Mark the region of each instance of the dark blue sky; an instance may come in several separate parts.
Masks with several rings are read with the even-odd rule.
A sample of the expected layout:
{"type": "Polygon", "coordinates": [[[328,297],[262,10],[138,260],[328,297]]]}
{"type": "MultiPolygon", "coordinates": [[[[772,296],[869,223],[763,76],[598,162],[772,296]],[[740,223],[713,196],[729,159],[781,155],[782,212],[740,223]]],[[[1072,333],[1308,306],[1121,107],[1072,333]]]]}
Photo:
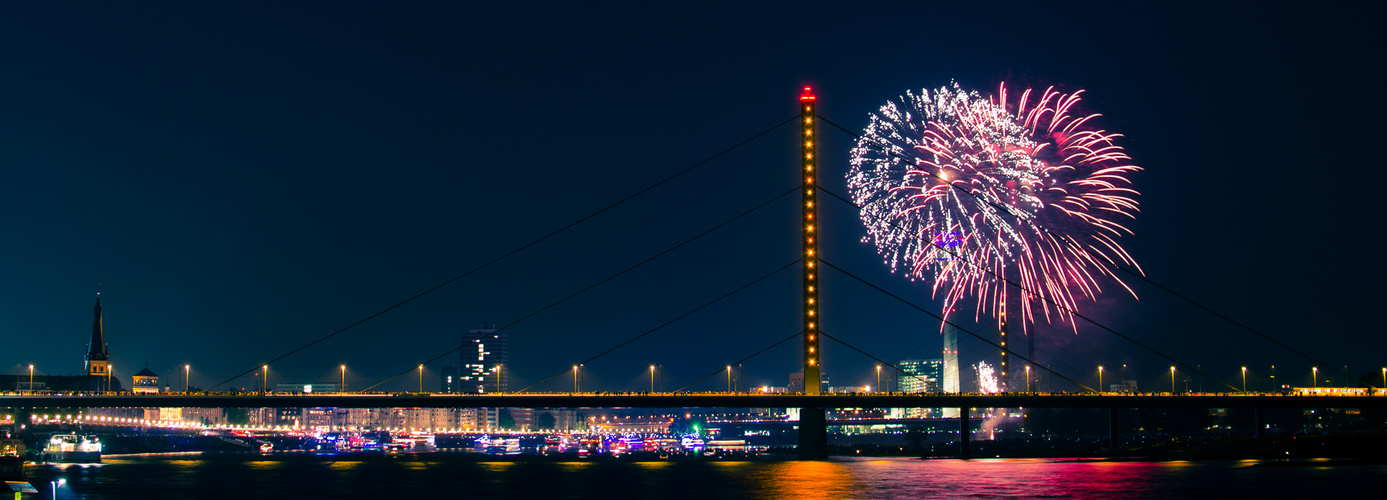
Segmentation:
{"type": "MultiPolygon", "coordinates": [[[[1126,245],[1152,278],[1330,364],[1376,375],[1387,360],[1379,312],[1382,298],[1375,167],[1383,53],[1367,12],[1173,7],[1168,4],[1004,7],[779,3],[718,8],[645,4],[397,5],[332,2],[281,4],[7,4],[0,8],[0,202],[5,243],[0,249],[0,371],[34,363],[40,373],[79,373],[97,284],[101,284],[112,364],[127,375],[145,366],[168,375],[191,362],[195,385],[208,386],[412,296],[628,195],[792,116],[800,86],[814,85],[823,117],[857,130],[876,107],[908,89],[959,83],[988,92],[998,84],[1086,89],[1085,108],[1102,114],[1139,165],[1142,212],[1126,245]]],[[[791,188],[796,184],[795,131],[788,127],[464,280],[271,366],[271,382],[333,381],[345,362],[353,388],[368,386],[456,346],[459,333],[482,322],[509,323],[791,188]]],[[[511,329],[512,387],[538,381],[790,262],[796,255],[796,203],[787,199],[511,329]]],[[[797,277],[787,271],[589,365],[589,388],[638,390],[651,363],[667,365],[668,388],[679,387],[797,331],[797,277]]],[[[1308,384],[1311,363],[1145,286],[1140,301],[1113,292],[1087,309],[1096,320],[1234,383],[1243,364],[1258,381],[1274,364],[1287,383],[1308,384]]],[[[882,358],[938,350],[937,324],[889,299],[832,273],[824,275],[824,330],[882,358]]],[[[1146,388],[1168,383],[1168,363],[1086,324],[1078,332],[1042,329],[1038,358],[1091,384],[1094,366],[1129,363],[1146,388]]],[[[885,271],[850,207],[828,203],[823,258],[926,305],[926,288],[885,271]]],[[[796,339],[746,364],[748,385],[781,385],[798,362],[796,339]]],[[[874,362],[831,342],[825,345],[826,373],[836,385],[869,384],[874,362]]],[[[843,194],[849,136],[823,127],[824,185],[843,194]]],[[[962,361],[995,360],[990,349],[965,339],[962,361]]],[[[413,375],[383,387],[414,387],[413,375]]],[[[537,389],[567,388],[564,378],[537,389]]],[[[697,388],[722,387],[720,375],[697,388]]]]}

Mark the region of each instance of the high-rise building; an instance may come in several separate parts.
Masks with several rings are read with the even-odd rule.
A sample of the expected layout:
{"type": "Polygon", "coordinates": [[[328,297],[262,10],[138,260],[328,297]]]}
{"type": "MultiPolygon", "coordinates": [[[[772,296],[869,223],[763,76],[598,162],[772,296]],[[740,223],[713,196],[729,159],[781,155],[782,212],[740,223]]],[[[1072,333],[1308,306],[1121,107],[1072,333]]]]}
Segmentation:
{"type": "MultiPolygon", "coordinates": [[[[957,330],[953,325],[946,323],[942,325],[943,342],[942,357],[942,379],[943,383],[942,392],[956,394],[960,392],[960,367],[958,363],[957,330]]],[[[945,418],[958,418],[960,414],[959,408],[943,408],[942,413],[945,418]]]]}
{"type": "Polygon", "coordinates": [[[945,323],[943,329],[942,372],[941,376],[942,384],[942,392],[949,393],[960,393],[960,368],[958,362],[957,331],[955,326],[945,323]]]}
{"type": "Polygon", "coordinates": [[[900,361],[898,365],[902,371],[898,378],[896,391],[908,393],[941,392],[944,369],[944,362],[940,359],[909,359],[900,361]]]}
{"type": "Polygon", "coordinates": [[[507,391],[507,378],[506,369],[508,345],[506,333],[499,331],[492,325],[484,324],[482,328],[470,330],[462,335],[461,362],[458,392],[469,393],[495,393],[507,391]]]}
{"type": "MultiPolygon", "coordinates": [[[[907,393],[941,392],[945,370],[945,362],[941,359],[906,359],[898,363],[902,371],[897,378],[897,391],[907,393]]],[[[898,408],[891,411],[892,416],[898,418],[919,418],[940,416],[940,408],[898,408]]]]}

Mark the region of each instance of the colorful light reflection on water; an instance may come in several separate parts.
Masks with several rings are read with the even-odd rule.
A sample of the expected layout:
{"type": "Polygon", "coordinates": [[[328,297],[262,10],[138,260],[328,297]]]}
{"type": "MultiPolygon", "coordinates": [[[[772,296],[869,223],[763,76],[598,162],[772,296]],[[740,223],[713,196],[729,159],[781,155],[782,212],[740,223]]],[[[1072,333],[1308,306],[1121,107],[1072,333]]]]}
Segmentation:
{"type": "Polygon", "coordinates": [[[306,455],[274,457],[207,456],[203,458],[146,456],[117,459],[92,468],[63,465],[29,467],[30,482],[39,486],[59,477],[68,481],[59,492],[58,499],[197,498],[381,498],[384,491],[401,498],[698,498],[720,500],[743,498],[798,499],[1016,498],[1020,497],[1095,498],[1284,497],[1311,490],[1317,495],[1376,495],[1376,486],[1387,474],[1387,465],[1346,464],[1341,462],[1266,463],[1255,461],[1185,462],[1107,462],[1040,459],[925,460],[897,458],[847,458],[824,461],[673,461],[669,462],[585,461],[477,461],[461,457],[440,454],[404,457],[354,456],[315,457],[306,455]]]}

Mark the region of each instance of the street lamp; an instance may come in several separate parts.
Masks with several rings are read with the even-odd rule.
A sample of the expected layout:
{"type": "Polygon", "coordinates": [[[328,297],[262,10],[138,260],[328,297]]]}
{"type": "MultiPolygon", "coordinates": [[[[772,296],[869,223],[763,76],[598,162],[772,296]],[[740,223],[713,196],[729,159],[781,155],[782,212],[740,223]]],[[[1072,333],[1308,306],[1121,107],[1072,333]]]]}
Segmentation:
{"type": "Polygon", "coordinates": [[[114,369],[113,365],[108,364],[106,368],[107,379],[106,388],[107,392],[111,392],[111,379],[114,369]]]}
{"type": "Polygon", "coordinates": [[[1318,370],[1317,367],[1312,367],[1312,378],[1314,385],[1315,389],[1316,388],[1318,387],[1317,382],[1317,374],[1318,370]]]}
{"type": "Polygon", "coordinates": [[[419,388],[418,392],[423,394],[422,383],[422,378],[424,366],[422,363],[418,367],[419,388]]]}
{"type": "Polygon", "coordinates": [[[726,368],[727,372],[727,392],[732,392],[731,385],[731,368],[728,364],[726,368]]]}
{"type": "Polygon", "coordinates": [[[1171,393],[1175,395],[1175,374],[1176,368],[1173,366],[1170,367],[1171,379],[1171,393]]]}
{"type": "Polygon", "coordinates": [[[345,364],[340,365],[341,379],[341,384],[339,388],[339,392],[346,392],[345,377],[345,364]]]}
{"type": "Polygon", "coordinates": [[[187,393],[189,389],[190,381],[190,364],[185,364],[185,377],[184,392],[187,393]]]}
{"type": "Polygon", "coordinates": [[[262,365],[262,394],[267,392],[268,365],[262,365]]]}
{"type": "Polygon", "coordinates": [[[1247,367],[1241,367],[1242,378],[1243,392],[1246,393],[1247,391],[1246,385],[1247,367]]]}
{"type": "Polygon", "coordinates": [[[497,387],[496,388],[497,392],[504,394],[505,392],[504,388],[503,375],[503,365],[499,364],[496,367],[496,373],[497,379],[496,383],[497,387]]]}
{"type": "Polygon", "coordinates": [[[1100,364],[1098,367],[1098,379],[1099,377],[1098,392],[1101,394],[1103,391],[1103,368],[1100,364]]]}
{"type": "Polygon", "coordinates": [[[575,364],[573,367],[574,393],[578,393],[579,391],[578,368],[579,367],[575,364]]]}
{"type": "Polygon", "coordinates": [[[1026,365],[1025,367],[1027,392],[1030,393],[1031,391],[1031,385],[1030,366],[1026,365]]]}
{"type": "Polygon", "coordinates": [[[881,380],[880,381],[881,373],[881,366],[877,364],[876,369],[876,383],[877,391],[880,392],[881,380]]]}
{"type": "Polygon", "coordinates": [[[28,388],[31,393],[33,392],[33,387],[34,365],[30,363],[28,367],[29,369],[29,383],[28,388]]]}
{"type": "Polygon", "coordinates": [[[654,393],[655,391],[654,387],[655,369],[655,365],[651,364],[649,368],[650,376],[650,392],[654,393]]]}

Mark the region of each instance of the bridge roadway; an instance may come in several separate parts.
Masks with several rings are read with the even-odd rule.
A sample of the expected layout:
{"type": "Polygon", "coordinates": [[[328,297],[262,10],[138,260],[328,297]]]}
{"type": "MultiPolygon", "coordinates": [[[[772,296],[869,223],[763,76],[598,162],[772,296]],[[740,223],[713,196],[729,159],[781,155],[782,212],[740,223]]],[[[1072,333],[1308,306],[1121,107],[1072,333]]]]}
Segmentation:
{"type": "Polygon", "coordinates": [[[854,393],[821,395],[742,393],[575,393],[531,393],[484,395],[430,394],[303,394],[233,395],[219,394],[97,395],[77,394],[0,395],[0,408],[116,408],[129,407],[248,408],[279,407],[391,408],[396,407],[446,408],[509,407],[532,408],[935,408],[1161,408],[1184,407],[1224,408],[1374,408],[1387,407],[1387,396],[1325,396],[1264,394],[1156,394],[1152,395],[1104,394],[928,394],[854,393]]]}

